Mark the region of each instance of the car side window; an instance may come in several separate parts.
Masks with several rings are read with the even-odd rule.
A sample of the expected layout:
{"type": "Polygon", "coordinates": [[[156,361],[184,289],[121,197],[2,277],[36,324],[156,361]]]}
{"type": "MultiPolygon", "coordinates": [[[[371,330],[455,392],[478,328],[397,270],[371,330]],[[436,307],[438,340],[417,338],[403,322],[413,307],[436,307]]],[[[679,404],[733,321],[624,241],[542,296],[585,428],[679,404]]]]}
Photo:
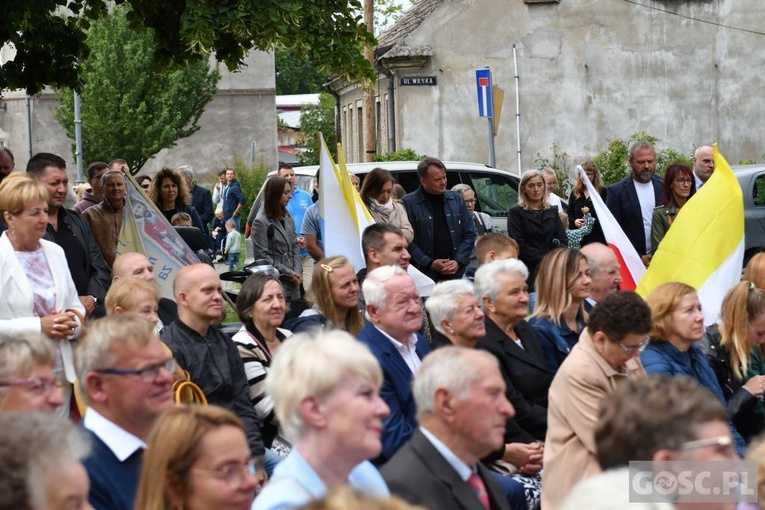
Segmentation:
{"type": "Polygon", "coordinates": [[[752,189],[753,197],[753,202],[755,206],[765,206],[765,174],[759,174],[755,179],[754,185],[752,189]]]}
{"type": "Polygon", "coordinates": [[[481,172],[465,172],[467,175],[471,184],[475,191],[481,211],[495,217],[505,217],[509,208],[518,204],[518,180],[509,175],[493,174],[489,174],[481,172]]]}

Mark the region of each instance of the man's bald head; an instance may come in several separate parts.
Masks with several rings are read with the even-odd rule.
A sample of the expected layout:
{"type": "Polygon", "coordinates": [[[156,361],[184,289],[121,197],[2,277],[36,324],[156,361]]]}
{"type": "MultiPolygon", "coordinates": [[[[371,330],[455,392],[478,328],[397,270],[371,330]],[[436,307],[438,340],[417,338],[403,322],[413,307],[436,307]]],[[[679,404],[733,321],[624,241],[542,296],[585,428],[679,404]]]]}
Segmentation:
{"type": "Polygon", "coordinates": [[[181,268],[175,276],[173,287],[174,295],[178,304],[178,318],[185,324],[203,335],[211,324],[219,322],[225,312],[222,294],[221,281],[219,276],[215,269],[209,265],[200,263],[181,268]]]}
{"type": "Polygon", "coordinates": [[[714,157],[713,148],[709,146],[701,146],[696,149],[693,159],[694,173],[704,184],[710,178],[714,171],[714,157]]]}
{"type": "Polygon", "coordinates": [[[622,280],[619,272],[620,266],[617,258],[613,251],[607,246],[600,243],[592,243],[582,247],[581,252],[587,258],[591,280],[591,297],[595,302],[599,302],[617,291],[622,280]]]}
{"type": "Polygon", "coordinates": [[[119,255],[114,261],[112,269],[113,280],[128,277],[136,277],[151,282],[156,283],[156,277],[153,271],[153,266],[149,260],[144,254],[135,252],[130,252],[119,255]]]}

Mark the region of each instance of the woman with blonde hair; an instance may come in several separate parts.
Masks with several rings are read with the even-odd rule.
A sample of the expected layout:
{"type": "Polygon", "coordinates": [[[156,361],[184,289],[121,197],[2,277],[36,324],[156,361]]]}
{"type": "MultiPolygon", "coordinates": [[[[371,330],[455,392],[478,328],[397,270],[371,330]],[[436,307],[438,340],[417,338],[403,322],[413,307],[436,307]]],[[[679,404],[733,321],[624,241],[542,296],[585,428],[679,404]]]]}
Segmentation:
{"type": "MultiPolygon", "coordinates": [[[[703,337],[704,327],[700,301],[694,288],[686,284],[678,282],[669,282],[656,286],[646,299],[650,308],[653,324],[649,336],[650,342],[640,356],[646,372],[650,374],[691,377],[718,397],[723,404],[727,406],[727,401],[715,374],[698,342],[703,337]]],[[[737,450],[741,455],[745,450],[745,442],[731,422],[730,423],[737,450]]]]}
{"type": "Polygon", "coordinates": [[[389,223],[401,229],[407,242],[411,243],[414,237],[414,233],[406,212],[404,208],[392,195],[395,182],[393,175],[388,171],[381,168],[375,168],[365,176],[360,195],[376,223],[389,223]]]}
{"type": "MultiPolygon", "coordinates": [[[[592,199],[586,186],[579,172],[577,172],[576,183],[568,199],[568,217],[569,229],[577,229],[583,226],[585,222],[585,213],[582,209],[586,208],[590,215],[597,221],[597,216],[592,199]]],[[[607,189],[602,183],[602,177],[600,172],[595,164],[592,160],[588,160],[580,165],[583,170],[595,189],[605,202],[607,194],[607,189]]],[[[606,244],[605,238],[599,222],[595,221],[591,232],[582,238],[581,242],[581,246],[596,242],[606,244]]]]}
{"type": "Polygon", "coordinates": [[[320,260],[315,266],[311,285],[312,292],[316,299],[313,308],[304,311],[298,318],[288,322],[285,327],[295,333],[318,327],[340,329],[348,332],[354,336],[358,335],[364,325],[362,317],[358,307],[359,297],[359,286],[357,277],[353,267],[349,260],[341,255],[320,260]]]}
{"type": "Polygon", "coordinates": [[[345,332],[335,330],[313,337],[306,334],[294,336],[284,343],[275,358],[266,382],[267,392],[272,395],[276,415],[294,446],[289,456],[277,465],[269,482],[255,501],[252,510],[277,510],[293,508],[322,497],[338,486],[347,485],[374,497],[389,497],[390,493],[380,473],[368,460],[377,457],[382,450],[381,433],[383,420],[389,415],[389,408],[379,395],[383,377],[378,361],[365,345],[345,332]]]}
{"type": "Polygon", "coordinates": [[[578,340],[588,321],[588,315],[584,307],[585,299],[590,296],[591,282],[587,258],[578,250],[559,248],[550,252],[542,259],[536,279],[537,299],[537,306],[529,321],[536,333],[548,367],[554,374],[578,340]]]}
{"type": "Polygon", "coordinates": [[[538,265],[546,254],[557,247],[567,247],[568,239],[559,217],[557,209],[549,205],[544,177],[540,170],[528,170],[522,175],[518,190],[518,205],[511,207],[508,212],[507,223],[508,233],[518,244],[520,249],[519,258],[527,267],[529,271],[528,285],[530,294],[534,292],[534,284],[538,265]]]}
{"type": "Polygon", "coordinates": [[[48,204],[49,192],[47,186],[23,173],[12,173],[0,184],[0,214],[8,228],[0,237],[0,287],[4,291],[0,300],[0,333],[15,335],[26,333],[41,333],[54,341],[56,353],[56,379],[64,382],[63,405],[59,406],[56,412],[63,416],[68,414],[72,386],[75,376],[72,347],[69,341],[78,335],[84,319],[85,309],[78,296],[63,249],[56,244],[43,239],[48,225],[48,204]]]}
{"type": "Polygon", "coordinates": [[[765,252],[761,252],[754,255],[747,264],[743,275],[743,279],[752,282],[760,289],[765,290],[765,252]]]}
{"type": "Polygon", "coordinates": [[[758,398],[765,394],[765,375],[751,375],[753,353],[757,352],[765,342],[765,291],[759,289],[751,282],[744,280],[732,288],[724,298],[719,322],[706,328],[700,344],[714,372],[728,402],[727,407],[729,416],[746,441],[762,432],[765,426],[762,413],[757,412],[758,398]]]}
{"type": "Polygon", "coordinates": [[[257,461],[251,458],[248,443],[241,421],[230,411],[214,406],[175,406],[165,411],[157,420],[148,438],[146,451],[143,456],[141,473],[134,508],[138,510],[204,510],[249,509],[259,484],[258,472],[260,467],[257,461]]]}

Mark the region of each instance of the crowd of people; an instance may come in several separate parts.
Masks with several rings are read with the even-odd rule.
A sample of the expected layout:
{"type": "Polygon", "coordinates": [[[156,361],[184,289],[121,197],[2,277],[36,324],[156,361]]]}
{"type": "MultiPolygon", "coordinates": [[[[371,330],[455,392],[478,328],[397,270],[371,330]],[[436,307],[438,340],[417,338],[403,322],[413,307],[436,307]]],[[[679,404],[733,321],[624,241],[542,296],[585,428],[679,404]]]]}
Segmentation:
{"type": "MultiPolygon", "coordinates": [[[[90,164],[78,203],[65,208],[70,186],[63,159],[51,153],[32,156],[25,171],[1,174],[0,299],[0,508],[87,508],[124,510],[346,508],[548,510],[584,507],[628,508],[630,461],[764,459],[758,436],[765,431],[765,254],[751,258],[741,282],[727,290],[717,323],[705,326],[696,289],[680,282],[665,282],[645,298],[620,288],[619,260],[605,244],[588,189],[579,175],[564,212],[562,199],[554,195],[555,172],[533,169],[521,175],[518,204],[509,209],[505,234],[481,210],[481,197],[466,183],[447,190],[446,165],[436,158],[424,158],[418,165],[420,187],[397,199],[393,175],[380,167],[354,183],[375,222],[361,233],[364,269],[322,245],[315,191],[298,189],[293,168],[285,165],[263,185],[262,206],[242,225],[243,194],[233,169],[222,170],[212,191],[195,183],[192,167],[168,168],[136,179],[150,201],[171,223],[198,229],[212,255],[225,255],[230,269],[239,268],[243,229],[265,269],[247,277],[234,304],[241,324],[229,335],[220,326],[226,311],[220,276],[210,261],[187,265],[173,276],[173,300],[160,296],[151,260],[141,253],[118,253],[129,168],[124,160],[90,164]],[[428,296],[421,296],[410,273],[414,267],[437,283],[428,296]],[[203,398],[190,405],[183,389],[190,382],[203,398]]],[[[638,140],[629,150],[630,176],[607,188],[592,160],[580,165],[647,265],[680,209],[715,171],[709,146],[697,149],[693,167],[670,164],[663,180],[656,175],[654,146],[638,140]]],[[[682,499],[640,508],[694,508],[682,499]]],[[[714,508],[736,508],[733,500],[714,508]]]]}

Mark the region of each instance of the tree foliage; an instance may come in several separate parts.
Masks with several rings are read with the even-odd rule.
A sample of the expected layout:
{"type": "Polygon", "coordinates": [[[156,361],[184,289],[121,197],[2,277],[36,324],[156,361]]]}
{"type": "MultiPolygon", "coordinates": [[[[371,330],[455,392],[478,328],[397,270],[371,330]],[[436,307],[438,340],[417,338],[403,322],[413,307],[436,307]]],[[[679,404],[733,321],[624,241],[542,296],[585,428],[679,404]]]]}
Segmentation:
{"type": "MultiPolygon", "coordinates": [[[[149,31],[138,33],[130,29],[127,19],[129,8],[115,8],[113,13],[92,24],[88,31],[86,42],[89,48],[89,56],[81,64],[80,72],[83,83],[81,91],[81,109],[84,161],[108,161],[117,157],[125,158],[135,174],[149,158],[163,149],[173,147],[179,139],[192,135],[199,129],[198,121],[206,106],[215,94],[219,73],[211,69],[207,61],[188,63],[171,70],[157,71],[152,66],[156,46],[149,31]]],[[[61,104],[57,116],[70,138],[74,139],[74,107],[72,89],[58,89],[61,104]]]]}
{"type": "MultiPolygon", "coordinates": [[[[150,30],[157,47],[152,60],[156,67],[181,66],[190,61],[206,61],[211,52],[232,71],[242,66],[246,53],[253,49],[269,50],[279,43],[294,50],[297,56],[317,64],[328,74],[334,73],[349,79],[374,79],[373,67],[363,58],[363,48],[375,44],[374,36],[364,27],[359,0],[166,0],[114,0],[114,4],[131,6],[128,21],[134,30],[150,30]]],[[[86,59],[88,51],[85,39],[90,22],[106,16],[109,0],[29,0],[5,3],[0,21],[0,36],[18,49],[15,59],[0,68],[0,88],[25,88],[31,94],[39,92],[45,85],[78,88],[78,63],[86,59]]]]}
{"type": "Polygon", "coordinates": [[[321,93],[318,105],[305,105],[301,111],[301,137],[300,141],[306,148],[305,152],[301,153],[298,157],[300,165],[312,165],[319,164],[320,152],[320,144],[319,133],[322,133],[329,150],[335,160],[337,155],[335,135],[334,97],[327,93],[321,93]]]}
{"type": "Polygon", "coordinates": [[[592,159],[595,163],[602,175],[604,184],[609,185],[619,181],[629,173],[628,157],[629,145],[632,141],[644,140],[654,144],[656,155],[656,175],[662,175],[669,164],[676,162],[682,162],[692,167],[692,155],[683,153],[675,149],[669,148],[661,149],[655,145],[661,140],[644,132],[639,132],[631,135],[628,140],[614,139],[608,142],[608,147],[592,159]]]}
{"type": "Polygon", "coordinates": [[[274,57],[275,55],[276,95],[297,94],[305,94],[318,93],[322,91],[327,75],[311,62],[307,60],[299,58],[293,50],[280,45],[275,48],[274,57]]]}

